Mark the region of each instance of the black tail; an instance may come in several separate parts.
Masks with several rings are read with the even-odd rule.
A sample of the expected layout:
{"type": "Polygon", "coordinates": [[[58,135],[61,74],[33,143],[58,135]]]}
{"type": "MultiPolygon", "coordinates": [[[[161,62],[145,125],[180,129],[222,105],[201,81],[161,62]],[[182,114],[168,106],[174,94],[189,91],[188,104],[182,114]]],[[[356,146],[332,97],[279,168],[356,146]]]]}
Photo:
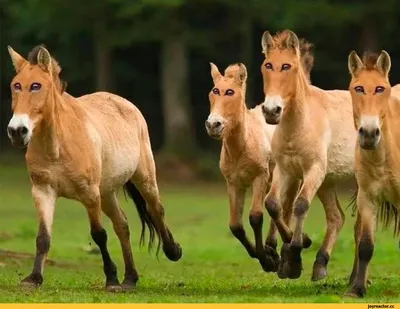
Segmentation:
{"type": "MultiPolygon", "coordinates": [[[[400,221],[399,214],[398,210],[396,206],[386,201],[382,200],[378,208],[377,218],[378,222],[382,223],[384,229],[388,228],[393,219],[394,221],[394,236],[398,236],[400,233],[400,221]]],[[[347,208],[351,206],[352,208],[352,216],[355,216],[357,209],[357,205],[356,200],[357,202],[358,186],[355,192],[351,199],[349,204],[347,208]]]]}
{"type": "Polygon", "coordinates": [[[134,201],[141,223],[142,227],[140,239],[140,246],[144,246],[145,238],[146,225],[149,230],[149,234],[150,234],[148,246],[149,251],[151,250],[154,244],[155,238],[156,236],[158,240],[157,255],[160,247],[160,236],[159,232],[156,227],[153,219],[147,209],[147,204],[145,200],[139,191],[134,184],[130,180],[123,186],[125,195],[125,197],[128,192],[128,196],[134,201]]]}

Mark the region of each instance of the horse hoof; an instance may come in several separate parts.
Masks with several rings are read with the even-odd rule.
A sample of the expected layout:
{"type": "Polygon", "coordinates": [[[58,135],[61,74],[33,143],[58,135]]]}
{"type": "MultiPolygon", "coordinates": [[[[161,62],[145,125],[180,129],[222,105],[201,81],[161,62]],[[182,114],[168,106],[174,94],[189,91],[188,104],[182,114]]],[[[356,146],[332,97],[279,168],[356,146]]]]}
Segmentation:
{"type": "Polygon", "coordinates": [[[305,249],[309,249],[307,248],[311,247],[312,243],[312,241],[306,233],[303,233],[303,248],[305,249]]]}
{"type": "Polygon", "coordinates": [[[124,280],[121,284],[120,286],[122,291],[125,292],[126,292],[130,291],[135,290],[136,286],[136,283],[129,280],[124,280]]]}
{"type": "Polygon", "coordinates": [[[353,287],[346,291],[343,296],[345,297],[354,298],[363,298],[364,295],[366,291],[365,290],[360,288],[353,287]]]}
{"type": "Polygon", "coordinates": [[[327,275],[327,271],[325,266],[315,263],[313,267],[313,271],[311,280],[314,281],[316,281],[324,279],[327,275]]]}
{"type": "Polygon", "coordinates": [[[177,243],[175,243],[174,246],[168,246],[170,247],[164,246],[163,245],[163,250],[165,254],[165,256],[171,261],[177,262],[182,256],[182,250],[181,246],[177,243]]]}
{"type": "Polygon", "coordinates": [[[260,263],[262,267],[265,272],[274,272],[276,268],[276,266],[274,260],[269,256],[265,254],[263,256],[259,257],[259,263],[260,263]]]}
{"type": "Polygon", "coordinates": [[[20,282],[20,287],[30,289],[37,288],[42,284],[43,280],[43,278],[41,274],[31,274],[25,278],[20,282]]]}
{"type": "Polygon", "coordinates": [[[111,284],[113,285],[107,285],[105,288],[107,292],[114,293],[122,292],[122,287],[119,285],[111,284]]]}
{"type": "Polygon", "coordinates": [[[289,279],[296,279],[300,278],[302,271],[302,265],[301,261],[299,264],[298,262],[294,263],[289,261],[287,264],[287,275],[289,279]]]}
{"type": "Polygon", "coordinates": [[[277,274],[280,279],[284,279],[288,278],[288,276],[286,270],[286,266],[287,262],[284,262],[282,260],[278,267],[277,274]]]}

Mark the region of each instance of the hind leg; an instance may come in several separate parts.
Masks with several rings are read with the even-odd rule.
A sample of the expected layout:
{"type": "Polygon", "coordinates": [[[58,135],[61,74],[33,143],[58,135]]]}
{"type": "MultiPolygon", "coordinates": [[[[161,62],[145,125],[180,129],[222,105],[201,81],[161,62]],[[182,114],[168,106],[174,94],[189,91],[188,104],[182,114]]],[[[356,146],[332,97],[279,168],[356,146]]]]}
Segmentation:
{"type": "Polygon", "coordinates": [[[317,192],[317,194],[323,205],[325,211],[327,227],[323,242],[316,256],[316,259],[314,263],[312,277],[312,281],[320,280],[327,276],[327,265],[330,258],[331,252],[344,222],[344,214],[338,200],[334,185],[323,183],[317,192]]]}
{"type": "Polygon", "coordinates": [[[122,290],[126,290],[132,289],[135,287],[138,280],[138,274],[134,264],[131,247],[130,240],[130,234],[128,222],[126,217],[121,208],[119,207],[117,198],[115,192],[110,192],[112,193],[102,194],[101,199],[101,206],[103,211],[110,219],[112,221],[114,230],[119,239],[123,255],[125,267],[125,272],[124,279],[121,285],[122,290]]]}
{"type": "Polygon", "coordinates": [[[97,188],[92,194],[89,194],[90,198],[87,198],[87,201],[84,202],[88,215],[90,224],[92,238],[99,248],[102,256],[103,262],[103,267],[104,273],[106,277],[106,290],[110,292],[119,291],[121,288],[117,276],[117,269],[115,264],[112,260],[108,251],[107,244],[107,234],[105,230],[102,225],[101,214],[101,208],[100,195],[97,188]]]}
{"type": "Polygon", "coordinates": [[[163,246],[163,250],[167,258],[172,261],[178,261],[182,255],[182,250],[179,244],[174,241],[174,237],[164,221],[164,209],[162,204],[160,198],[156,177],[155,164],[150,147],[145,147],[141,155],[139,164],[131,180],[137,187],[147,204],[147,208],[154,223],[156,229],[161,238],[163,246]]]}

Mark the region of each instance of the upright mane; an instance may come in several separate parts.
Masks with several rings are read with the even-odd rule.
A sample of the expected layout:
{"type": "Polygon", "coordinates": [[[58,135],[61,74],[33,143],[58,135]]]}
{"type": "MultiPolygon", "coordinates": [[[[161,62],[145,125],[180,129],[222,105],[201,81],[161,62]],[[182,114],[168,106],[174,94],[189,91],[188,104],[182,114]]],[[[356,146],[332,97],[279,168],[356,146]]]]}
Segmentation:
{"type": "Polygon", "coordinates": [[[376,69],[376,65],[379,54],[374,53],[369,51],[365,51],[362,58],[362,61],[365,66],[365,69],[369,71],[374,70],[376,69]]]}
{"type": "MultiPolygon", "coordinates": [[[[68,83],[60,78],[59,79],[59,75],[61,71],[61,68],[58,63],[54,58],[55,57],[51,57],[52,64],[53,68],[53,73],[55,73],[58,77],[55,82],[60,84],[60,88],[61,94],[65,91],[68,83]]],[[[28,60],[31,65],[37,65],[38,63],[38,55],[39,51],[43,48],[46,48],[45,45],[41,44],[36,46],[28,53],[28,60]]]]}
{"type": "MultiPolygon", "coordinates": [[[[310,42],[306,41],[303,37],[299,40],[300,46],[299,50],[300,52],[300,58],[303,68],[308,80],[310,80],[310,73],[313,67],[314,62],[314,58],[312,50],[313,46],[310,42]]],[[[279,32],[273,36],[276,48],[282,50],[290,48],[287,44],[287,40],[289,37],[289,30],[284,30],[279,32]]]]}

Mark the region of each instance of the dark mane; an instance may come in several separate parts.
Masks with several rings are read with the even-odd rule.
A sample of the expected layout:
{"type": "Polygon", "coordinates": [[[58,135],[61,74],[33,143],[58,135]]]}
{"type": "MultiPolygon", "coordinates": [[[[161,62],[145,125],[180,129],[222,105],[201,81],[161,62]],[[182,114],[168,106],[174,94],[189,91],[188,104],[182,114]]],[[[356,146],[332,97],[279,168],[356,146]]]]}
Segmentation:
{"type": "MultiPolygon", "coordinates": [[[[312,69],[314,62],[314,57],[312,51],[313,45],[305,40],[304,38],[300,39],[299,40],[299,45],[300,57],[303,68],[308,78],[309,80],[310,78],[310,73],[312,69]]],[[[287,38],[288,40],[290,33],[288,29],[282,31],[275,34],[273,38],[276,46],[278,49],[283,50],[289,48],[287,45],[287,38]]]]}
{"type": "Polygon", "coordinates": [[[363,55],[362,61],[366,68],[366,70],[374,70],[376,67],[376,63],[379,56],[380,55],[369,51],[365,51],[363,55]]]}
{"type": "MultiPolygon", "coordinates": [[[[38,55],[38,54],[41,48],[46,48],[44,44],[42,44],[35,46],[28,54],[28,60],[31,65],[37,65],[38,63],[38,59],[37,61],[38,55]]],[[[61,95],[64,91],[65,92],[67,86],[67,82],[63,80],[59,77],[58,80],[60,84],[60,89],[61,95]]],[[[56,68],[60,68],[59,69],[58,75],[60,71],[61,73],[61,69],[59,66],[57,61],[52,57],[52,63],[58,67],[56,68]]]]}
{"type": "Polygon", "coordinates": [[[37,59],[38,54],[41,48],[46,48],[43,44],[35,46],[29,53],[28,56],[28,60],[31,65],[36,65],[38,64],[37,59]]]}

